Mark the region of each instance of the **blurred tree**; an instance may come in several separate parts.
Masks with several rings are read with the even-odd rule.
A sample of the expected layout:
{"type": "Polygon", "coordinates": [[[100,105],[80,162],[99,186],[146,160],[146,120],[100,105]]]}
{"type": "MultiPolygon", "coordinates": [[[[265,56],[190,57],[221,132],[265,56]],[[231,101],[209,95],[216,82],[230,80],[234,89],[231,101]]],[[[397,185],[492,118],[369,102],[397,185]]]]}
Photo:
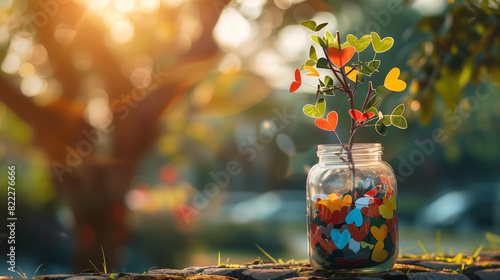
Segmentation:
{"type": "Polygon", "coordinates": [[[137,163],[158,137],[160,117],[166,108],[179,96],[185,93],[212,68],[219,49],[212,36],[212,31],[223,8],[230,0],[205,0],[181,4],[171,1],[177,7],[158,9],[160,1],[141,2],[142,12],[129,15],[142,24],[132,25],[126,13],[135,7],[133,1],[114,1],[115,9],[101,13],[102,18],[91,12],[110,1],[31,1],[15,1],[10,11],[8,23],[10,41],[2,66],[3,72],[14,75],[0,76],[0,100],[22,120],[32,128],[33,134],[32,142],[44,153],[50,164],[53,184],[61,197],[67,200],[75,217],[76,241],[75,263],[78,269],[89,267],[89,259],[98,262],[102,258],[100,246],[104,247],[108,266],[113,268],[119,256],[117,249],[127,241],[128,234],[124,196],[129,188],[137,163]],[[157,59],[164,53],[161,72],[155,71],[152,59],[157,59]],[[122,46],[135,32],[141,40],[130,46],[122,46]],[[134,53],[135,57],[126,57],[126,53],[134,53]],[[157,9],[154,15],[146,12],[157,9]],[[147,32],[154,27],[156,32],[147,32]]]}

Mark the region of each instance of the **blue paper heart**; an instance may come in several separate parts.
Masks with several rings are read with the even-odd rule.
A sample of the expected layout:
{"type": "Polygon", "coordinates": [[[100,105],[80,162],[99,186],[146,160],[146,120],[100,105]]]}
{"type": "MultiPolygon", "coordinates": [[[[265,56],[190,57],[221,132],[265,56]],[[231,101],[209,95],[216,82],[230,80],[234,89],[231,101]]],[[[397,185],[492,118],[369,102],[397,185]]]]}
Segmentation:
{"type": "Polygon", "coordinates": [[[331,232],[331,236],[332,240],[339,250],[345,247],[349,242],[351,238],[351,235],[349,231],[348,230],[344,230],[342,233],[342,235],[338,229],[333,229],[331,232]]]}
{"type": "Polygon", "coordinates": [[[362,214],[359,208],[358,208],[351,210],[345,219],[346,223],[349,224],[355,223],[356,226],[359,227],[362,225],[363,221],[362,214]]]}
{"type": "Polygon", "coordinates": [[[349,249],[355,253],[359,253],[358,252],[360,249],[360,242],[356,241],[353,239],[352,238],[349,242],[349,249]]]}

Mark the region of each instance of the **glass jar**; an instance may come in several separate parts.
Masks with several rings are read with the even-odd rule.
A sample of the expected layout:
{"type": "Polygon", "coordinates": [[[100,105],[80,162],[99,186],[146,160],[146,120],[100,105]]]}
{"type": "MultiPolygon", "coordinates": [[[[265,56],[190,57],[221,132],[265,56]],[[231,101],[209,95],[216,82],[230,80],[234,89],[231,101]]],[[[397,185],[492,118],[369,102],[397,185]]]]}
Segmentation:
{"type": "Polygon", "coordinates": [[[382,146],[378,144],[353,144],[350,151],[346,145],[319,145],[317,153],[320,161],[310,169],[307,180],[307,210],[308,224],[309,258],[311,265],[315,269],[335,270],[341,272],[366,273],[388,271],[393,267],[398,255],[397,193],[396,180],[392,168],[385,162],[381,160],[382,146]]]}

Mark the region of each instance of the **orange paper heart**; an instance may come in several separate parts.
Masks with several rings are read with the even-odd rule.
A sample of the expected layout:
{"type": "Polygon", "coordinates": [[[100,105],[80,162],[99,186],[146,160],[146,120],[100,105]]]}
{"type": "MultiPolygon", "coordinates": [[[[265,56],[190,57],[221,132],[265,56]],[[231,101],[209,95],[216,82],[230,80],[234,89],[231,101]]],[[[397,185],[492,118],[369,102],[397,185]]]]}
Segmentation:
{"type": "Polygon", "coordinates": [[[337,112],[333,111],[332,111],[327,115],[327,119],[326,120],[322,118],[316,119],[315,122],[316,126],[324,130],[329,131],[333,131],[336,129],[338,120],[338,116],[337,112]]]}
{"type": "Polygon", "coordinates": [[[375,239],[380,242],[381,241],[383,241],[387,236],[387,224],[383,224],[380,228],[373,226],[371,228],[371,232],[375,239]]]}
{"type": "Polygon", "coordinates": [[[388,255],[388,252],[382,248],[384,248],[384,242],[380,241],[379,242],[378,241],[373,249],[371,257],[373,261],[378,262],[382,262],[387,259],[388,255]]]}
{"type": "Polygon", "coordinates": [[[332,47],[328,48],[327,52],[329,57],[333,64],[339,68],[340,68],[346,64],[353,56],[356,50],[355,47],[349,46],[340,50],[334,47],[332,47]]]}

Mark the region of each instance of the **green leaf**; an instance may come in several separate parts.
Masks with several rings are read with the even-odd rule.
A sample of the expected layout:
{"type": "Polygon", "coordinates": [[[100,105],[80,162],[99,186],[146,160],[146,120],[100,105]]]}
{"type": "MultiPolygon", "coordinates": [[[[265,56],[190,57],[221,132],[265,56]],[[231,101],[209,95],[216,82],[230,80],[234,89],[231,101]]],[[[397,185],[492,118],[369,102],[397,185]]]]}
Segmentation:
{"type": "Polygon", "coordinates": [[[405,107],[405,105],[403,104],[398,105],[393,111],[392,114],[394,116],[401,116],[403,114],[405,107]]]}
{"type": "Polygon", "coordinates": [[[317,25],[315,29],[314,28],[314,32],[315,30],[316,32],[321,30],[322,29],[329,24],[327,23],[324,23],[317,25]]]}
{"type": "Polygon", "coordinates": [[[325,87],[325,85],[322,80],[318,78],[319,84],[320,82],[321,87],[325,87]]]}
{"type": "Polygon", "coordinates": [[[306,66],[310,66],[312,67],[316,65],[316,61],[315,61],[311,59],[305,62],[304,63],[300,68],[300,71],[304,70],[305,65],[306,66]]]}
{"type": "Polygon", "coordinates": [[[317,25],[315,21],[309,20],[308,21],[304,21],[299,24],[301,25],[311,30],[311,31],[315,31],[317,25]]]}
{"type": "Polygon", "coordinates": [[[384,125],[386,126],[390,126],[391,124],[391,119],[390,117],[392,116],[384,115],[382,118],[381,117],[377,123],[379,122],[384,125]]]}
{"type": "Polygon", "coordinates": [[[368,101],[367,106],[368,108],[373,107],[382,99],[376,95],[375,95],[368,101]]]}
{"type": "Polygon", "coordinates": [[[332,34],[328,31],[326,31],[324,36],[324,40],[327,46],[330,47],[337,47],[338,49],[337,38],[334,38],[332,34]]]}
{"type": "Polygon", "coordinates": [[[309,55],[310,59],[316,62],[318,60],[317,57],[317,56],[314,46],[311,45],[309,52],[309,55]]]}
{"type": "Polygon", "coordinates": [[[387,126],[382,123],[381,122],[380,120],[376,123],[375,128],[376,130],[380,135],[384,136],[386,135],[388,130],[387,126]]]}
{"type": "Polygon", "coordinates": [[[399,128],[402,129],[406,129],[407,127],[407,123],[406,119],[402,116],[393,115],[392,117],[391,115],[391,122],[394,126],[399,128]]]}
{"type": "Polygon", "coordinates": [[[327,49],[327,46],[325,42],[317,35],[310,35],[309,37],[311,38],[313,42],[314,42],[323,48],[327,49]]]}
{"type": "Polygon", "coordinates": [[[348,42],[350,46],[352,46],[356,48],[356,52],[360,53],[368,47],[371,41],[371,37],[370,35],[366,35],[362,36],[358,41],[357,37],[351,34],[347,35],[347,42],[348,42]]]}
{"type": "Polygon", "coordinates": [[[376,91],[375,91],[377,95],[380,95],[383,91],[384,87],[381,85],[377,87],[376,91]]]}
{"type": "Polygon", "coordinates": [[[328,62],[325,57],[324,59],[323,57],[318,59],[316,67],[317,66],[319,68],[329,69],[328,64],[328,62]]]}
{"type": "Polygon", "coordinates": [[[376,117],[378,117],[378,112],[377,108],[373,107],[368,108],[370,109],[365,110],[365,114],[367,112],[373,112],[374,114],[375,115],[371,118],[376,117]]]}
{"type": "Polygon", "coordinates": [[[345,48],[346,47],[350,46],[349,42],[344,42],[341,46],[341,50],[345,48]]]}
{"type": "Polygon", "coordinates": [[[333,79],[329,76],[327,76],[329,75],[325,76],[325,83],[326,87],[333,87],[333,79]]]}
{"type": "Polygon", "coordinates": [[[374,71],[369,68],[364,62],[360,62],[359,72],[364,74],[368,76],[372,76],[370,75],[373,74],[374,71]]]}
{"type": "Polygon", "coordinates": [[[303,107],[303,112],[308,116],[314,118],[321,118],[324,114],[326,106],[325,98],[321,97],[323,98],[318,99],[315,105],[308,104],[303,107]]]}
{"type": "Polygon", "coordinates": [[[368,63],[368,67],[372,72],[376,71],[379,67],[381,62],[380,60],[373,60],[368,63]]]}
{"type": "Polygon", "coordinates": [[[382,53],[388,50],[392,47],[394,43],[394,39],[391,37],[387,37],[381,40],[379,35],[375,32],[372,32],[371,35],[372,45],[376,53],[382,53]]]}
{"type": "Polygon", "coordinates": [[[357,76],[357,80],[362,83],[364,82],[364,77],[365,75],[361,73],[358,73],[357,76]]]}

